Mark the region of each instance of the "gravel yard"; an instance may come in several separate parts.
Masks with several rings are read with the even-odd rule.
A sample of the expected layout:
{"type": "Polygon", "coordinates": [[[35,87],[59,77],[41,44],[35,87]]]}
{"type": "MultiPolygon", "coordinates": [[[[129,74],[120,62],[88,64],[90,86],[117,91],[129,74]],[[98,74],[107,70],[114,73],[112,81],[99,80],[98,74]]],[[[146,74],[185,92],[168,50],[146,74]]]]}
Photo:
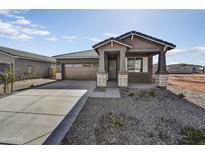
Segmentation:
{"type": "MultiPolygon", "coordinates": [[[[14,82],[14,86],[13,89],[14,91],[23,89],[28,88],[32,86],[38,86],[43,84],[50,83],[55,81],[57,80],[51,79],[46,79],[41,78],[37,79],[23,80],[14,82]]],[[[3,84],[0,84],[0,97],[3,92],[3,84]]]]}
{"type": "Polygon", "coordinates": [[[156,89],[149,90],[125,89],[120,89],[121,99],[105,98],[89,98],[69,131],[61,144],[187,144],[185,136],[188,130],[188,134],[194,134],[194,140],[200,141],[195,143],[205,144],[205,110],[185,100],[180,98],[168,90],[156,89]],[[196,139],[197,134],[202,135],[196,139]]]}
{"type": "Polygon", "coordinates": [[[201,92],[194,90],[189,89],[176,86],[170,85],[168,86],[168,90],[169,90],[178,95],[178,94],[182,94],[186,97],[184,98],[196,105],[203,108],[205,111],[205,92],[201,92]]]}

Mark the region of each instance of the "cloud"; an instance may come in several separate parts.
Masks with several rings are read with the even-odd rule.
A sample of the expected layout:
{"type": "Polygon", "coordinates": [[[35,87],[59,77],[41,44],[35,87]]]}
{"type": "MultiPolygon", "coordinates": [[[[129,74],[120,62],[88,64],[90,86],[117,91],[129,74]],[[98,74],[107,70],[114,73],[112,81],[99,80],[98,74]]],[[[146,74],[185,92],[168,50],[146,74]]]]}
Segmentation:
{"type": "Polygon", "coordinates": [[[29,10],[0,10],[0,15],[2,15],[13,19],[13,21],[9,20],[8,21],[4,20],[5,21],[0,20],[0,35],[3,35],[4,37],[19,40],[29,40],[33,38],[35,37],[33,36],[45,36],[50,35],[50,32],[46,30],[43,26],[33,23],[29,20],[19,14],[21,14],[26,12],[29,10]]]}
{"type": "Polygon", "coordinates": [[[116,37],[117,35],[117,34],[109,32],[107,32],[102,34],[106,37],[116,37]]]}
{"type": "Polygon", "coordinates": [[[72,40],[79,39],[79,37],[75,35],[70,35],[72,36],[62,36],[62,38],[68,40],[72,40]]]}
{"type": "Polygon", "coordinates": [[[22,16],[18,16],[16,21],[12,23],[15,23],[13,24],[23,25],[27,25],[31,24],[31,22],[23,17],[22,16]]]}
{"type": "Polygon", "coordinates": [[[16,35],[20,32],[19,31],[16,27],[9,23],[4,22],[0,20],[0,33],[12,35],[16,35]]]}
{"type": "Polygon", "coordinates": [[[45,36],[50,34],[51,33],[45,30],[41,30],[33,28],[24,28],[20,30],[22,31],[22,32],[27,34],[30,35],[34,35],[45,36]]]}
{"type": "Polygon", "coordinates": [[[56,41],[60,39],[53,37],[49,38],[48,38],[45,40],[52,41],[56,41]]]}
{"type": "Polygon", "coordinates": [[[18,13],[19,14],[24,13],[28,11],[29,10],[23,10],[25,9],[20,10],[8,9],[2,9],[4,10],[0,10],[0,15],[2,15],[8,17],[16,17],[18,13]]]}
{"type": "Polygon", "coordinates": [[[176,56],[174,55],[185,54],[190,54],[194,55],[201,54],[205,55],[205,47],[192,47],[194,48],[182,49],[174,49],[170,51],[168,51],[167,55],[171,55],[169,56],[173,55],[176,56]]]}
{"type": "Polygon", "coordinates": [[[33,38],[33,37],[30,36],[25,34],[21,34],[19,35],[10,37],[13,39],[20,40],[29,40],[33,38]]]}
{"type": "Polygon", "coordinates": [[[96,43],[97,42],[103,41],[101,39],[95,38],[90,38],[90,40],[96,43]]]}
{"type": "Polygon", "coordinates": [[[46,30],[38,28],[29,27],[25,27],[25,26],[21,24],[22,25],[17,25],[12,22],[13,23],[5,22],[0,20],[0,34],[5,35],[6,35],[7,38],[23,40],[29,40],[33,38],[35,36],[46,36],[50,34],[50,32],[46,30]]]}

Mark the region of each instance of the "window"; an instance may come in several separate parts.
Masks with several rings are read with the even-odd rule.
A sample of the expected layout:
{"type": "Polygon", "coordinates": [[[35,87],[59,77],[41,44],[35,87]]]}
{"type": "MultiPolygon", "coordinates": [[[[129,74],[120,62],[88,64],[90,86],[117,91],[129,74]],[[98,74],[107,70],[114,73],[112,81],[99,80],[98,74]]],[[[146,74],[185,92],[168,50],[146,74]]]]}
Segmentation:
{"type": "Polygon", "coordinates": [[[72,64],[65,64],[65,67],[68,68],[72,68],[72,64]]]}
{"type": "Polygon", "coordinates": [[[142,58],[128,58],[127,62],[127,66],[128,72],[142,72],[142,58]]]}
{"type": "Polygon", "coordinates": [[[82,66],[81,64],[65,64],[65,67],[68,68],[78,68],[82,66]]]}
{"type": "Polygon", "coordinates": [[[73,67],[78,68],[82,66],[81,64],[73,64],[73,67]]]}
{"type": "Polygon", "coordinates": [[[91,67],[91,64],[83,64],[83,67],[91,67]]]}

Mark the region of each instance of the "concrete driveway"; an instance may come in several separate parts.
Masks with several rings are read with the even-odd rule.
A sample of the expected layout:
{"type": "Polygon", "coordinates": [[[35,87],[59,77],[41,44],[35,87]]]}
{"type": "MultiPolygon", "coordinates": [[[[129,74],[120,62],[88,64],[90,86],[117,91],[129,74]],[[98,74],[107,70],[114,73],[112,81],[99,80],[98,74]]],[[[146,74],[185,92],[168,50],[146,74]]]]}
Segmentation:
{"type": "MultiPolygon", "coordinates": [[[[90,92],[95,88],[95,82],[89,81],[88,82],[84,81],[61,81],[53,83],[33,89],[26,90],[4,98],[0,99],[0,144],[41,144],[50,137],[53,132],[62,122],[69,114],[79,101],[81,97],[86,95],[90,92]]],[[[76,119],[74,117],[73,121],[76,119]]],[[[82,101],[85,102],[86,100],[82,101]]]]}

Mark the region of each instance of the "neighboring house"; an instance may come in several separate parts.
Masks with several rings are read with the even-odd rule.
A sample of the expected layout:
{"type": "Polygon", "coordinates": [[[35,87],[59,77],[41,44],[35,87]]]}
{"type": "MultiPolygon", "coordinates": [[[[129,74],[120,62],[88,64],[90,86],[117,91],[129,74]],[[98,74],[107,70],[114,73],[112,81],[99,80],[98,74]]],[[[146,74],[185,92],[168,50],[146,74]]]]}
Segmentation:
{"type": "Polygon", "coordinates": [[[168,73],[173,74],[185,74],[200,73],[204,73],[204,67],[200,65],[186,64],[171,64],[167,66],[167,69],[168,73]]]}
{"type": "Polygon", "coordinates": [[[53,58],[32,53],[18,50],[0,46],[0,71],[2,72],[4,71],[6,67],[10,67],[18,80],[32,78],[49,77],[49,72],[51,67],[55,67],[56,63],[56,60],[53,58]]]}
{"type": "Polygon", "coordinates": [[[166,41],[135,31],[132,31],[115,38],[113,37],[105,40],[98,43],[93,46],[93,50],[84,51],[59,55],[52,57],[57,59],[57,79],[70,79],[97,80],[97,87],[107,87],[107,80],[118,80],[118,87],[127,87],[129,83],[152,83],[152,66],[153,56],[158,54],[159,56],[158,69],[157,73],[158,77],[156,81],[160,87],[166,86],[167,77],[166,64],[166,53],[167,51],[175,48],[175,45],[166,41]]]}

